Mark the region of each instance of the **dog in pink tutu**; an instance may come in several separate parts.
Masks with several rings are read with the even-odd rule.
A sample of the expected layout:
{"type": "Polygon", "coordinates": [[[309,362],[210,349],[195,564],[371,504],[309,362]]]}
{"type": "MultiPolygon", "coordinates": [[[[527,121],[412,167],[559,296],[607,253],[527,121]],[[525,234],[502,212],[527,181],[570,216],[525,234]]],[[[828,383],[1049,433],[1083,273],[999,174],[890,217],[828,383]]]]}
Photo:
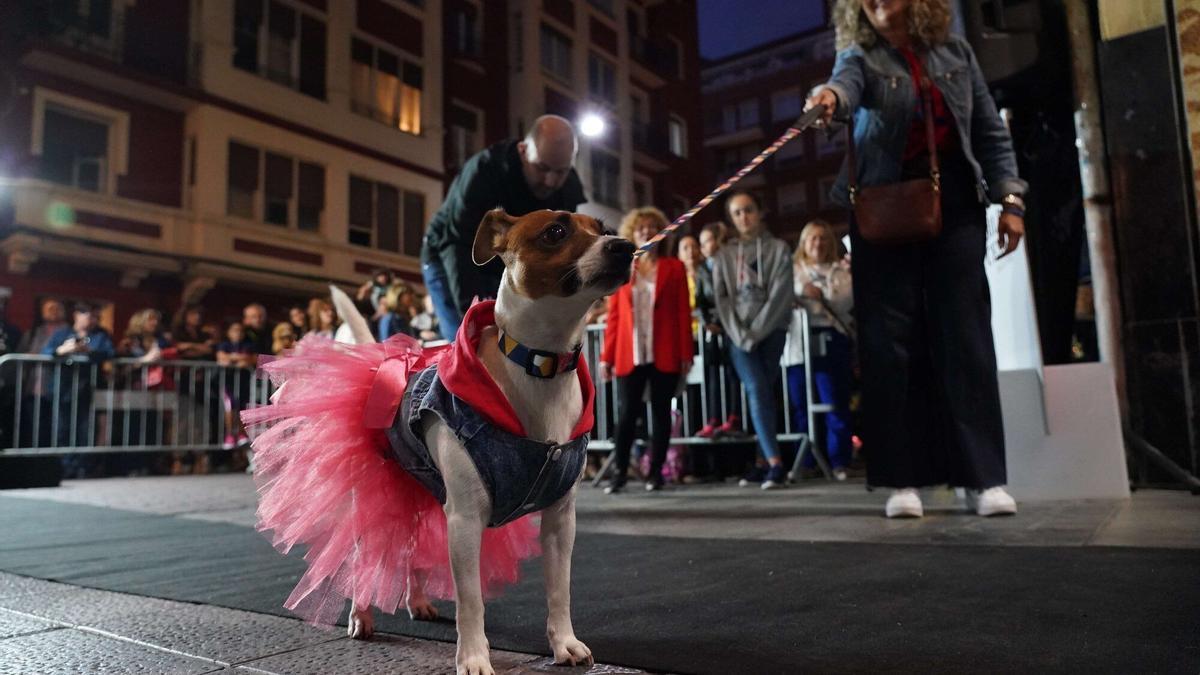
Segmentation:
{"type": "Polygon", "coordinates": [[[253,443],[259,492],[258,525],[284,553],[297,544],[306,545],[308,569],[284,605],[313,622],[332,623],[350,598],[349,635],[367,639],[373,632],[372,606],[392,614],[403,605],[414,620],[436,618],[430,598],[456,599],[458,674],[493,674],[484,627],[484,600],[518,579],[519,562],[543,551],[548,612],[547,635],[556,663],[592,664],[591,650],[575,636],[570,615],[570,570],[575,531],[575,491],[583,471],[595,389],[580,351],[588,307],[627,281],[635,247],[628,241],[605,233],[596,219],[564,212],[539,211],[514,219],[498,209],[486,215],[474,239],[473,258],[478,265],[500,256],[506,267],[496,300],[473,304],[451,346],[428,349],[404,335],[377,344],[345,294],[335,293],[339,311],[353,323],[357,345],[343,345],[319,336],[306,336],[292,352],[263,366],[277,387],[271,405],[243,412],[244,421],[263,428],[253,443]]]}

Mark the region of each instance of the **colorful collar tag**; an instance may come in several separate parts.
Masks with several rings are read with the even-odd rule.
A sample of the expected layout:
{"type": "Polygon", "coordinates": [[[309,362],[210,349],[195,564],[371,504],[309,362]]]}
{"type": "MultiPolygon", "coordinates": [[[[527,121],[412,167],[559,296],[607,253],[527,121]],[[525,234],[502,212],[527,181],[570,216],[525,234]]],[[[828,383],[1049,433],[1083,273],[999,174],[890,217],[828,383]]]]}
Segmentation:
{"type": "Polygon", "coordinates": [[[499,332],[498,345],[501,351],[511,360],[524,368],[528,375],[539,378],[549,379],[554,377],[558,374],[576,369],[582,349],[582,345],[567,353],[557,353],[528,348],[509,336],[501,330],[499,332]]]}

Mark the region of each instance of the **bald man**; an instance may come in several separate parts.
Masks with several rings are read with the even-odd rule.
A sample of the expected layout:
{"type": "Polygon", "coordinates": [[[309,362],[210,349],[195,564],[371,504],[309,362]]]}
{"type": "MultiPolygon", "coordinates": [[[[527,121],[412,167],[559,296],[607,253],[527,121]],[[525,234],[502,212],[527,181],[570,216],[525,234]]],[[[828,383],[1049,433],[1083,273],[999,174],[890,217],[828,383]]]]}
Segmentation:
{"type": "Polygon", "coordinates": [[[520,216],[539,209],[573,211],[586,200],[581,181],[573,168],[578,147],[574,129],[566,119],[552,114],[537,119],[524,139],[503,141],[485,149],[468,160],[452,183],[444,202],[427,227],[422,246],[422,272],[439,320],[439,331],[448,339],[452,340],[473,297],[491,298],[496,296],[504,267],[498,259],[482,267],[475,266],[470,255],[474,236],[485,212],[502,206],[509,215],[520,216]]]}

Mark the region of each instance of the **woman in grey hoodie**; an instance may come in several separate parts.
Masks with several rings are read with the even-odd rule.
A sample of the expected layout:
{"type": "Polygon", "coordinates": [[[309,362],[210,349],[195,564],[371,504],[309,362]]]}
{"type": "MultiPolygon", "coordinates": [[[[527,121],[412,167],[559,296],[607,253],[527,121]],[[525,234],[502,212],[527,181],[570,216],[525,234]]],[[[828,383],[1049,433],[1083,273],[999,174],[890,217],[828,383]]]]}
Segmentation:
{"type": "Polygon", "coordinates": [[[781,372],[780,361],[791,316],[793,272],[789,248],[785,242],[772,236],[763,223],[761,203],[752,193],[737,190],[726,199],[726,211],[739,236],[723,247],[716,256],[713,273],[717,314],[730,342],[731,360],[745,388],[759,448],[769,465],[761,486],[763,490],[784,487],[786,478],[776,434],[778,412],[775,391],[781,372]]]}

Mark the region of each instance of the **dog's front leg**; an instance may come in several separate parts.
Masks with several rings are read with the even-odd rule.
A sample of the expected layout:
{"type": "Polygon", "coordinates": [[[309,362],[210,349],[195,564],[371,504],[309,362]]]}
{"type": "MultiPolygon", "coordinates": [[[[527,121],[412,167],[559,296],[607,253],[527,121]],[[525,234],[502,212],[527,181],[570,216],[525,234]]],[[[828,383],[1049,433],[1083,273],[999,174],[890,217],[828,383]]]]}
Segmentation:
{"type": "Polygon", "coordinates": [[[548,608],[547,635],[556,663],[574,665],[584,664],[593,665],[591,650],[575,636],[570,615],[570,596],[571,560],[575,535],[575,487],[570,492],[553,505],[542,512],[541,531],[541,540],[544,556],[544,573],[548,608]]]}
{"type": "Polygon", "coordinates": [[[456,624],[458,635],[456,665],[457,675],[495,675],[490,662],[489,647],[484,630],[484,609],[480,573],[480,555],[483,530],[490,517],[490,496],[467,452],[448,428],[438,420],[426,427],[426,441],[445,480],[447,495],[445,507],[450,561],[456,596],[456,624]]]}

